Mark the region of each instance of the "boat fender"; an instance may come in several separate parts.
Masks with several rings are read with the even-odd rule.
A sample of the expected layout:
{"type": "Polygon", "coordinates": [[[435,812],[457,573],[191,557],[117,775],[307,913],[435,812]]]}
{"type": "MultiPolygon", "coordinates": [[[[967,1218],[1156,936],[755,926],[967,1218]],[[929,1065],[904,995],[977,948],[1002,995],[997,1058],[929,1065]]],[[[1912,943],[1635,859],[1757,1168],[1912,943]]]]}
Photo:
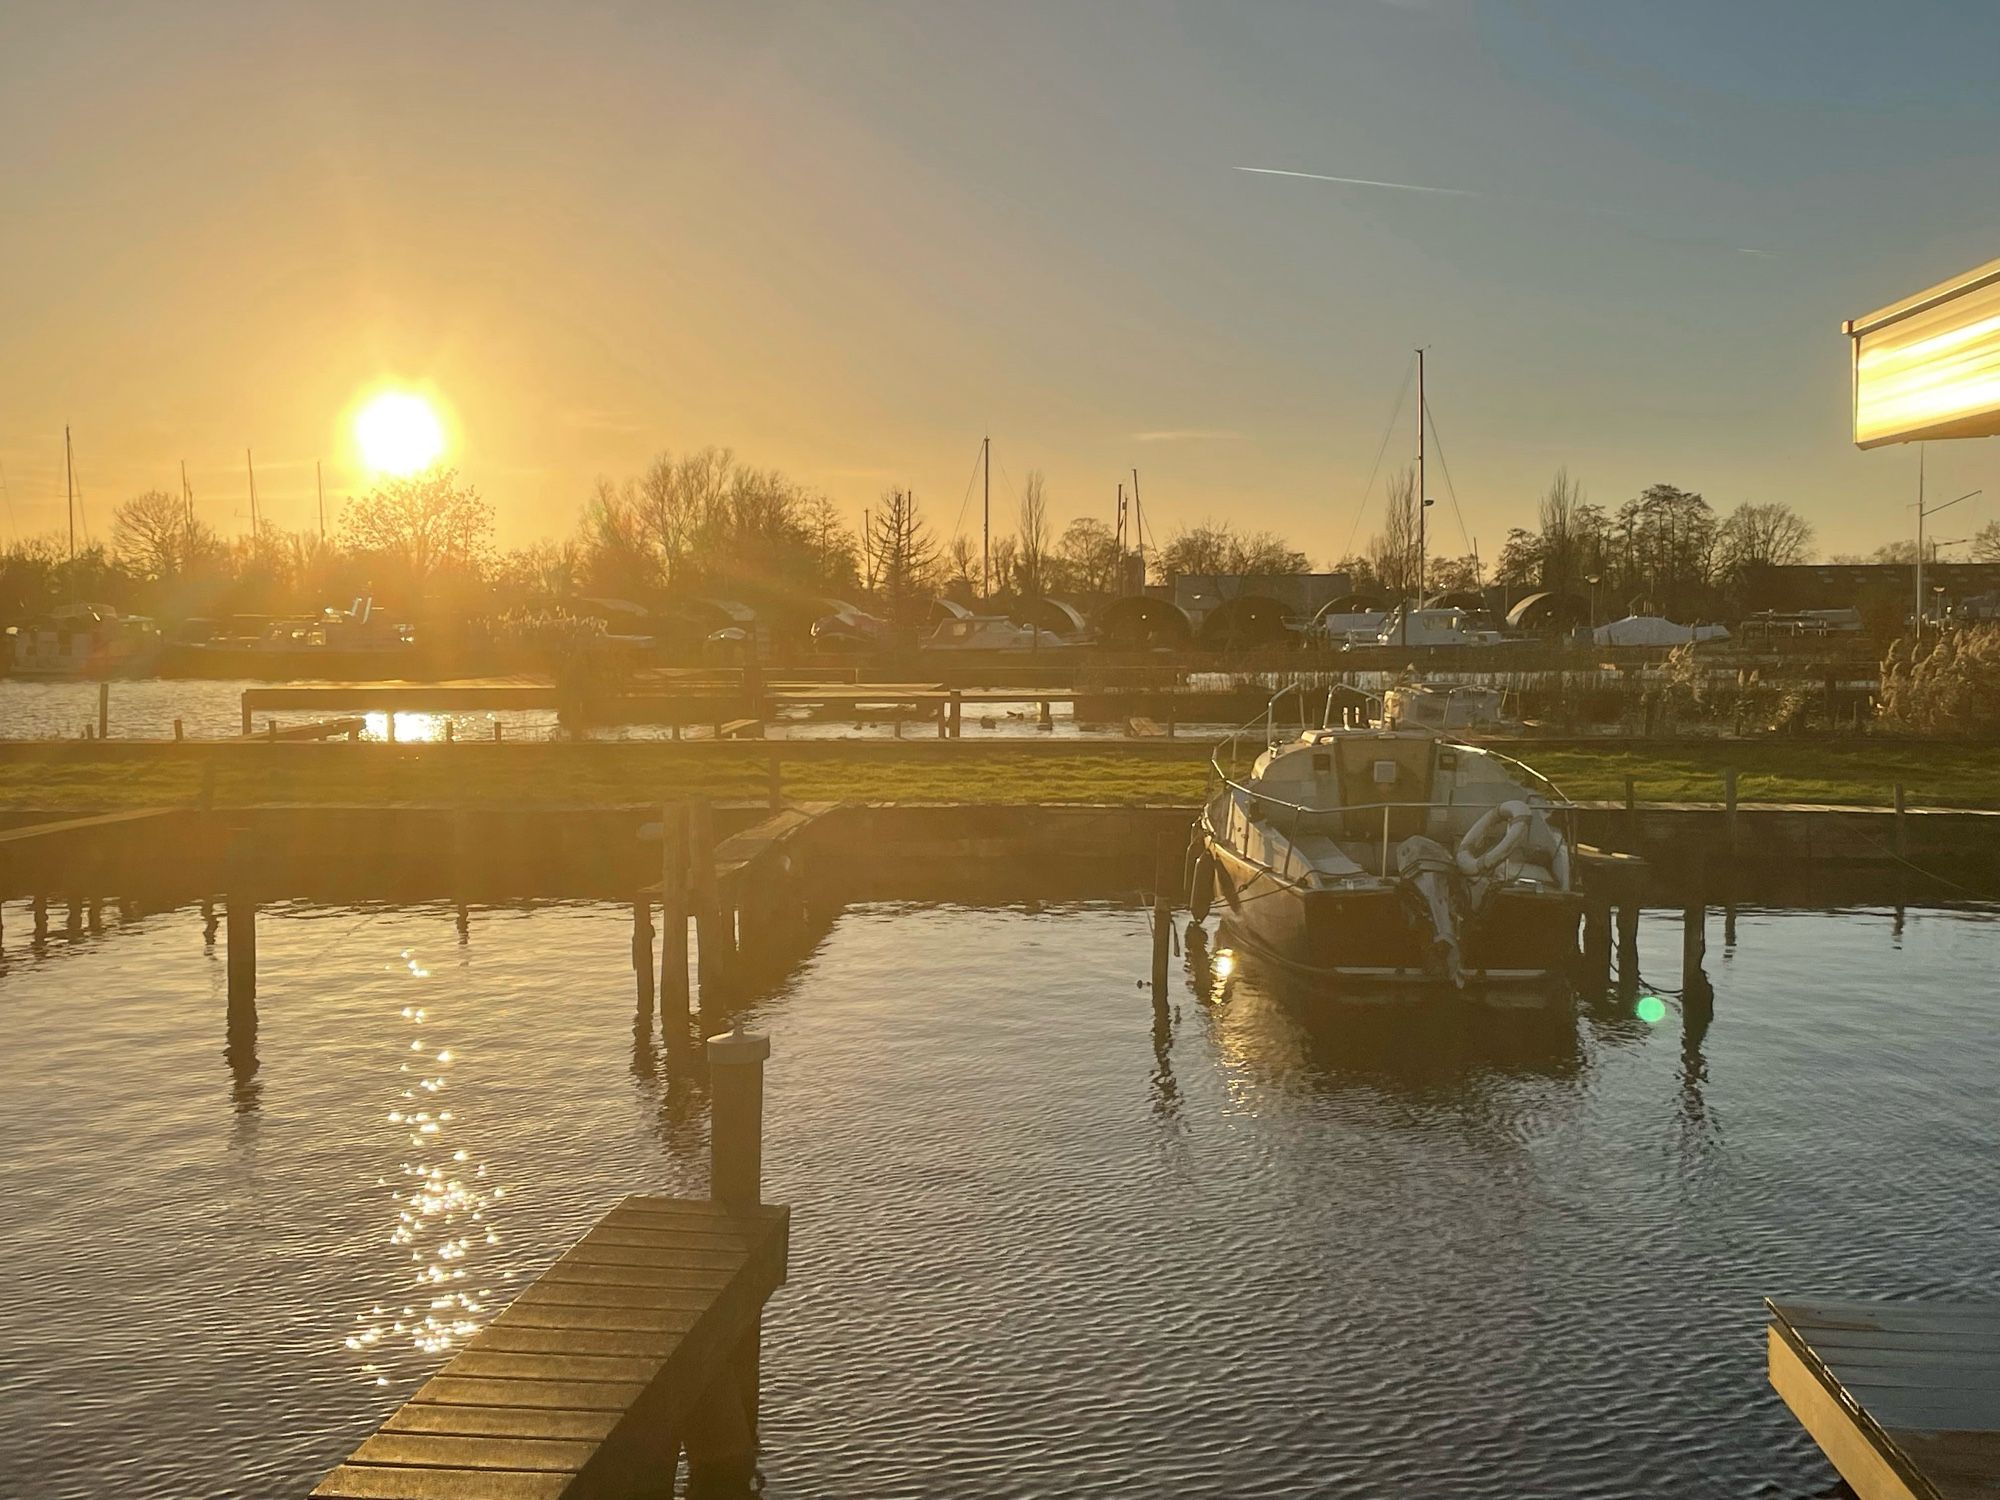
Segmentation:
{"type": "Polygon", "coordinates": [[[1557,890],[1566,892],[1572,890],[1571,879],[1572,871],[1570,851],[1566,841],[1558,838],[1552,868],[1557,890]]]}
{"type": "Polygon", "coordinates": [[[1214,857],[1205,845],[1196,856],[1191,879],[1188,901],[1190,911],[1197,922],[1206,920],[1212,907],[1215,883],[1214,857]]]}
{"type": "Polygon", "coordinates": [[[1461,873],[1469,878],[1485,875],[1497,868],[1512,854],[1527,835],[1532,813],[1526,803],[1517,800],[1500,803],[1489,809],[1467,830],[1456,850],[1456,862],[1461,873]],[[1505,820],[1505,828],[1494,841],[1495,831],[1505,820]]]}

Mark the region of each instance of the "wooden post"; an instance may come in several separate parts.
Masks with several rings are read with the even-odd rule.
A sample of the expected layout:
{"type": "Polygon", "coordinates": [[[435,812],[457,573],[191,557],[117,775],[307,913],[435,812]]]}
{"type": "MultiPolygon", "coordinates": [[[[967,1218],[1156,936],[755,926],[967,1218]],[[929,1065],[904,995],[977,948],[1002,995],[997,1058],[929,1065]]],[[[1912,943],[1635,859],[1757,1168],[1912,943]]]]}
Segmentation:
{"type": "Polygon", "coordinates": [[[952,689],[949,696],[950,738],[957,739],[962,738],[962,696],[960,690],[952,689]]]}
{"type": "Polygon", "coordinates": [[[502,740],[502,724],[499,720],[495,719],[492,724],[492,741],[499,744],[502,740]]]}
{"type": "Polygon", "coordinates": [[[728,980],[734,947],[733,916],[722,908],[717,883],[714,856],[715,841],[712,808],[706,799],[695,799],[689,806],[689,842],[691,900],[698,943],[697,966],[704,1010],[711,998],[719,1000],[728,980]]]}
{"type": "Polygon", "coordinates": [[[251,883],[249,834],[246,829],[231,829],[225,854],[225,903],[227,997],[231,1009],[254,1002],[256,995],[256,909],[251,883]]]}
{"type": "Polygon", "coordinates": [[[1038,728],[1044,730],[1052,730],[1053,726],[1052,700],[1043,699],[1038,701],[1038,728]]]}
{"type": "Polygon", "coordinates": [[[903,718],[900,709],[891,707],[892,725],[892,736],[899,741],[903,738],[903,718]]]}
{"type": "Polygon", "coordinates": [[[1726,847],[1733,860],[1739,849],[1738,795],[1737,772],[1733,766],[1724,770],[1724,790],[1726,847]]]}
{"type": "Polygon", "coordinates": [[[1907,861],[1909,850],[1905,785],[1899,782],[1894,785],[1895,851],[1897,859],[1907,861]]]}
{"type": "Polygon", "coordinates": [[[1168,981],[1174,905],[1173,898],[1176,870],[1170,840],[1162,839],[1156,850],[1152,920],[1152,989],[1156,1000],[1164,997],[1168,981]]]}
{"type": "Polygon", "coordinates": [[[950,715],[948,702],[940,700],[935,702],[936,716],[937,738],[943,740],[949,738],[950,728],[950,715]]]}
{"type": "Polygon", "coordinates": [[[243,697],[241,708],[241,736],[247,739],[253,732],[252,714],[247,693],[243,697]]]}
{"type": "Polygon", "coordinates": [[[98,685],[97,724],[96,734],[100,740],[108,738],[110,687],[109,681],[101,681],[98,685]]]}
{"type": "Polygon", "coordinates": [[[781,809],[784,803],[781,763],[780,755],[774,750],[768,759],[768,804],[770,809],[774,811],[781,809]]]}
{"type": "Polygon", "coordinates": [[[455,722],[447,717],[445,725],[444,739],[446,743],[453,743],[455,738],[455,722]]]}
{"type": "Polygon", "coordinates": [[[768,1037],[746,1033],[739,1026],[730,1032],[706,1039],[712,1102],[711,1151],[711,1198],[737,1211],[755,1208],[761,1201],[762,1068],[771,1051],[768,1037]]]}
{"type": "Polygon", "coordinates": [[[1176,737],[1177,727],[1177,699],[1170,694],[1166,701],[1166,736],[1170,739],[1176,737]]]}
{"type": "Polygon", "coordinates": [[[278,740],[278,730],[275,718],[267,719],[266,731],[268,742],[275,744],[278,740]]]}
{"type": "Polygon", "coordinates": [[[1640,853],[1638,806],[1635,777],[1629,774],[1624,777],[1627,832],[1629,847],[1627,852],[1640,853]]]}
{"type": "Polygon", "coordinates": [[[1698,849],[1693,857],[1689,872],[1689,888],[1683,902],[1682,986],[1684,996],[1697,994],[1706,983],[1703,967],[1706,949],[1705,919],[1706,914],[1705,862],[1698,849]]]}
{"type": "Polygon", "coordinates": [[[37,893],[32,899],[33,936],[37,942],[46,940],[49,932],[48,909],[48,899],[46,894],[37,893]]]}
{"type": "Polygon", "coordinates": [[[632,903],[632,961],[635,973],[638,1009],[643,1013],[651,1014],[654,1002],[653,937],[651,897],[643,893],[635,893],[632,903]]]}
{"type": "Polygon", "coordinates": [[[392,705],[385,713],[385,739],[388,744],[397,744],[396,716],[395,711],[392,705]]]}
{"type": "MultiPolygon", "coordinates": [[[[740,1028],[707,1040],[712,1103],[711,1140],[711,1197],[721,1204],[738,1212],[754,1210],[761,1200],[762,1075],[769,1050],[769,1038],[744,1033],[740,1028]]],[[[691,1417],[685,1437],[690,1469],[690,1493],[747,1493],[755,1473],[761,1331],[761,1313],[753,1317],[739,1344],[721,1362],[691,1417]]]]}
{"type": "Polygon", "coordinates": [[[662,807],[661,912],[661,962],[659,992],[663,1031],[670,1050],[686,1048],[689,1041],[688,912],[690,809],[686,803],[668,803],[662,807]]]}
{"type": "Polygon", "coordinates": [[[184,726],[181,718],[177,717],[173,721],[173,737],[176,742],[181,742],[184,738],[184,726]]]}
{"type": "Polygon", "coordinates": [[[1619,977],[1622,983],[1636,983],[1638,975],[1637,937],[1641,914],[1639,877],[1627,873],[1621,881],[1616,917],[1619,977]]]}

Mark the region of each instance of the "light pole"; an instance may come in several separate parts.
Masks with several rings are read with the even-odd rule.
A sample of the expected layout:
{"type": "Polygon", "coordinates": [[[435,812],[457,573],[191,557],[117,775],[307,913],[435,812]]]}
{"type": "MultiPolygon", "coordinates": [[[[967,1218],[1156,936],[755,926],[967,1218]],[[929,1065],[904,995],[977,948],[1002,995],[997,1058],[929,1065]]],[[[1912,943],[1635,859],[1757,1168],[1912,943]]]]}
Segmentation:
{"type": "Polygon", "coordinates": [[[1593,632],[1598,623],[1598,587],[1601,581],[1601,576],[1594,573],[1585,577],[1591,589],[1590,610],[1590,619],[1593,632]]]}
{"type": "Polygon", "coordinates": [[[1916,553],[1914,563],[1915,585],[1915,630],[1921,637],[1925,614],[1924,585],[1924,522],[1927,518],[1984,493],[1980,488],[1935,506],[1926,507],[1923,502],[1923,472],[1922,451],[1920,446],[1919,496],[1915,506],[1917,513],[1916,553]]]}

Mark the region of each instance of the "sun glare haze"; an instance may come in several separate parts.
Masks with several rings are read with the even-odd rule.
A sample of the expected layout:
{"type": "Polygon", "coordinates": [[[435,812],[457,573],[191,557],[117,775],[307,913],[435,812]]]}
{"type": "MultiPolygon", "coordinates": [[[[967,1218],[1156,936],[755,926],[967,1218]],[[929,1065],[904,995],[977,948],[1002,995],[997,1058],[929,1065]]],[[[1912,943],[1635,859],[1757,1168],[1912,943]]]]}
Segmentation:
{"type": "Polygon", "coordinates": [[[402,477],[428,469],[442,459],[447,446],[444,424],[432,402],[423,395],[404,390],[386,390],[366,400],[356,413],[353,425],[354,440],[363,466],[373,473],[402,477]]]}

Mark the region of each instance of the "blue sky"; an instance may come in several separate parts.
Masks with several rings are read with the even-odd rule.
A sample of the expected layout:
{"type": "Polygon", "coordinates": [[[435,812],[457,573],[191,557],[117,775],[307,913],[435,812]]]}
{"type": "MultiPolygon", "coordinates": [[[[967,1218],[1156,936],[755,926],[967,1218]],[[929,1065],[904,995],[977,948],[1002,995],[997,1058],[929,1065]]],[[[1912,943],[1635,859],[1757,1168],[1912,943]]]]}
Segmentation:
{"type": "MultiPolygon", "coordinates": [[[[0,16],[0,255],[10,357],[0,367],[0,453],[17,530],[60,522],[60,427],[74,424],[92,514],[188,465],[217,525],[243,524],[242,448],[255,446],[267,510],[303,525],[315,457],[336,494],[361,485],[341,424],[356,394],[387,378],[431,385],[452,407],[463,466],[500,509],[509,540],[568,527],[595,477],[633,472],[650,452],[719,443],[824,487],[856,514],[888,483],[912,484],[941,530],[959,523],[978,437],[994,434],[998,515],[1030,466],[1044,470],[1056,515],[1111,514],[1115,484],[1136,464],[1158,529],[1210,515],[1283,532],[1320,561],[1367,536],[1379,498],[1362,492],[1413,345],[1429,346],[1433,403],[1465,529],[1489,559],[1559,463],[1610,507],[1659,480],[1703,491],[1715,505],[1786,500],[1815,521],[1825,551],[1863,551],[1906,530],[1914,453],[1851,450],[1842,320],[2000,254],[2000,98],[1990,84],[2000,7],[1928,3],[1476,3],[1472,0],[1210,5],[1094,1],[1090,4],[8,7],[0,16]],[[1246,165],[1454,191],[1424,192],[1244,173],[1246,165]]],[[[1990,443],[1932,445],[1935,484],[2000,491],[1990,443]]],[[[1465,545],[1439,475],[1441,548],[1465,545]]]]}

